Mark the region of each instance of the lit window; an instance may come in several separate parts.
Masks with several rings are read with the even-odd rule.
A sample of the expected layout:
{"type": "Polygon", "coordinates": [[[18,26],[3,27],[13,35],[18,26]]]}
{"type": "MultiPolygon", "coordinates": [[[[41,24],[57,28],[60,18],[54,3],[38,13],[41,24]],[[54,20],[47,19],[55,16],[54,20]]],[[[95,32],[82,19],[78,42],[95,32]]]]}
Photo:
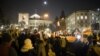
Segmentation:
{"type": "Polygon", "coordinates": [[[87,16],[85,16],[85,19],[87,19],[87,16]]]}
{"type": "Polygon", "coordinates": [[[79,16],[77,16],[77,20],[79,20],[79,16]]]}
{"type": "Polygon", "coordinates": [[[92,20],[94,20],[94,17],[92,17],[92,20]]]}
{"type": "Polygon", "coordinates": [[[61,19],[64,20],[64,18],[61,19]]]}
{"type": "Polygon", "coordinates": [[[83,16],[81,16],[81,19],[83,19],[83,16]]]}
{"type": "Polygon", "coordinates": [[[98,20],[98,18],[95,19],[98,20]]]}
{"type": "Polygon", "coordinates": [[[57,25],[58,26],[60,26],[60,22],[58,20],[57,25]]]}
{"type": "Polygon", "coordinates": [[[93,16],[94,16],[93,12],[92,15],[93,16]]]}

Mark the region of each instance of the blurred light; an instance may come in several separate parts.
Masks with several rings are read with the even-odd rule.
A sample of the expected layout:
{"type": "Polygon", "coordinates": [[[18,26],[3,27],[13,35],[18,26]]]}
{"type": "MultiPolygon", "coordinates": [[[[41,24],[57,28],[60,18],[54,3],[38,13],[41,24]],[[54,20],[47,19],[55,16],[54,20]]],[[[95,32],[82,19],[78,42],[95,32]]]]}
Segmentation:
{"type": "Polygon", "coordinates": [[[51,37],[51,34],[49,33],[46,34],[48,35],[46,36],[51,37]]]}
{"type": "Polygon", "coordinates": [[[98,18],[95,19],[98,21],[98,18]]]}
{"type": "Polygon", "coordinates": [[[22,31],[25,29],[23,28],[19,29],[22,31]]]}
{"type": "Polygon", "coordinates": [[[51,37],[51,30],[48,28],[46,28],[44,32],[44,33],[47,37],[51,37]]]}
{"type": "Polygon", "coordinates": [[[16,29],[19,29],[17,26],[16,29]]]}
{"type": "Polygon", "coordinates": [[[92,13],[92,16],[94,16],[94,13],[92,13]]]}
{"type": "Polygon", "coordinates": [[[58,33],[60,34],[58,35],[63,35],[63,33],[61,29],[58,33]]]}
{"type": "Polygon", "coordinates": [[[50,16],[47,14],[48,13],[44,14],[44,18],[48,18],[50,16]]]}
{"type": "Polygon", "coordinates": [[[37,14],[35,14],[30,17],[31,18],[39,18],[41,17],[37,14]]]}
{"type": "Polygon", "coordinates": [[[83,16],[81,16],[81,19],[83,19],[83,16]]]}
{"type": "Polygon", "coordinates": [[[64,18],[61,19],[64,20],[64,18]]]}
{"type": "Polygon", "coordinates": [[[98,45],[100,45],[100,42],[97,42],[98,45]]]}
{"type": "Polygon", "coordinates": [[[100,8],[96,9],[99,11],[100,11],[100,8]]]}
{"type": "Polygon", "coordinates": [[[85,16],[85,19],[87,19],[87,16],[85,16]]]}
{"type": "Polygon", "coordinates": [[[77,16],[77,20],[79,20],[79,16],[77,16]]]}
{"type": "Polygon", "coordinates": [[[92,20],[94,20],[94,17],[92,17],[92,20]]]}
{"type": "Polygon", "coordinates": [[[58,20],[57,25],[58,26],[60,26],[60,22],[58,20]]]}
{"type": "Polygon", "coordinates": [[[79,40],[81,37],[81,35],[76,35],[76,38],[79,40]]]}
{"type": "Polygon", "coordinates": [[[68,42],[72,43],[76,41],[78,39],[73,36],[68,36],[67,35],[66,40],[68,40],[68,42]]]}
{"type": "Polygon", "coordinates": [[[2,29],[5,27],[2,25],[1,28],[2,29]]]}
{"type": "Polygon", "coordinates": [[[45,31],[47,33],[51,33],[51,30],[48,28],[46,28],[45,31]]]}
{"type": "Polygon", "coordinates": [[[24,29],[28,29],[27,25],[26,27],[25,25],[24,29]]]}
{"type": "Polygon", "coordinates": [[[88,28],[84,28],[82,32],[84,36],[85,35],[89,35],[87,36],[92,35],[92,32],[91,27],[86,27],[88,28]]]}
{"type": "Polygon", "coordinates": [[[43,4],[46,5],[47,5],[47,1],[44,1],[43,4]]]}
{"type": "Polygon", "coordinates": [[[49,31],[51,29],[48,28],[45,30],[49,31]]]}

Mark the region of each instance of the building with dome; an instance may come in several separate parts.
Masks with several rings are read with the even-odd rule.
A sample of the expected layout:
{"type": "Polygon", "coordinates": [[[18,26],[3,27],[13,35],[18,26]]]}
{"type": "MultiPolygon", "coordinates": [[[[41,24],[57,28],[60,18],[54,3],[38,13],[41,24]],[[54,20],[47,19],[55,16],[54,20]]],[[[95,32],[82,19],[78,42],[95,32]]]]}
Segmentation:
{"type": "Polygon", "coordinates": [[[27,25],[27,26],[32,28],[43,29],[50,26],[52,23],[53,22],[49,19],[43,19],[45,18],[41,16],[36,13],[30,16],[26,13],[21,13],[23,14],[19,13],[19,21],[18,19],[19,22],[18,23],[24,27],[26,27],[22,25],[27,25]],[[24,24],[23,21],[26,23],[28,24],[24,24]],[[25,20],[27,21],[24,21],[25,20]],[[22,22],[22,23],[21,24],[21,22],[22,22]]]}
{"type": "Polygon", "coordinates": [[[30,16],[29,21],[29,26],[33,28],[37,28],[42,29],[50,26],[51,23],[52,25],[52,21],[51,20],[42,18],[41,16],[37,14],[32,14],[34,15],[30,16]]]}

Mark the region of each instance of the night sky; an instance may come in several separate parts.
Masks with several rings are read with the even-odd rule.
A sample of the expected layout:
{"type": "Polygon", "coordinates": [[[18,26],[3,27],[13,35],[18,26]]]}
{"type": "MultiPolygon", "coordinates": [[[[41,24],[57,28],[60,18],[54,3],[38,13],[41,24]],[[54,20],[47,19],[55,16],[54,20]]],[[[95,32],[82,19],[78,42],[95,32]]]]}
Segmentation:
{"type": "Polygon", "coordinates": [[[3,15],[6,17],[4,18],[11,19],[14,23],[16,21],[18,17],[18,13],[21,12],[26,12],[30,14],[31,15],[35,13],[36,10],[38,14],[41,15],[42,15],[46,12],[48,12],[50,16],[51,19],[53,19],[57,16],[60,16],[62,10],[64,10],[66,15],[66,16],[70,14],[75,11],[79,10],[83,10],[86,9],[87,10],[88,9],[93,10],[99,8],[100,8],[100,1],[98,0],[46,0],[48,3],[49,4],[45,5],[44,6],[43,1],[46,1],[44,0],[0,0],[0,8],[2,9],[3,15]]]}

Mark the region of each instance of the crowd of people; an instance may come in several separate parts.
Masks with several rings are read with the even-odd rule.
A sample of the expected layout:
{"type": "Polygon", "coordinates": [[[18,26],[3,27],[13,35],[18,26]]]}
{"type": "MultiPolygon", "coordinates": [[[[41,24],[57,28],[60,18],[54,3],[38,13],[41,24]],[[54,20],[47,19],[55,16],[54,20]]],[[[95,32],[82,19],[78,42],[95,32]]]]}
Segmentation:
{"type": "Polygon", "coordinates": [[[52,32],[50,36],[46,36],[43,31],[39,31],[35,30],[33,32],[28,29],[26,29],[22,31],[10,29],[11,30],[4,30],[0,32],[0,56],[100,56],[99,52],[95,52],[98,51],[93,47],[98,47],[99,50],[100,46],[98,44],[97,46],[97,41],[100,41],[100,34],[97,35],[97,34],[88,35],[84,34],[83,35],[82,37],[81,35],[82,39],[81,37],[80,40],[75,37],[75,35],[71,34],[69,34],[59,35],[54,32],[53,34],[52,32]]]}

